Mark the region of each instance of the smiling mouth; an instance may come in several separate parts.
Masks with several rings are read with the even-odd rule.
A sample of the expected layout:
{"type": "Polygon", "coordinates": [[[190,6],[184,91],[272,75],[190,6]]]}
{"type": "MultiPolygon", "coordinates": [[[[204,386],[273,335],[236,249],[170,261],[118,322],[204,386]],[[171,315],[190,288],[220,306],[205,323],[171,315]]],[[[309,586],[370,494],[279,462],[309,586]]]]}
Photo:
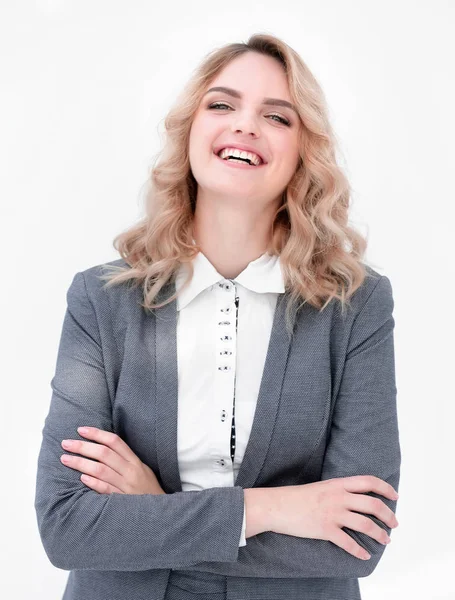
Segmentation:
{"type": "Polygon", "coordinates": [[[253,165],[255,164],[250,163],[249,159],[242,159],[238,157],[232,158],[223,159],[218,155],[215,152],[213,153],[216,158],[227,166],[235,167],[243,169],[253,169],[257,170],[266,165],[266,163],[262,162],[258,165],[253,165]]]}

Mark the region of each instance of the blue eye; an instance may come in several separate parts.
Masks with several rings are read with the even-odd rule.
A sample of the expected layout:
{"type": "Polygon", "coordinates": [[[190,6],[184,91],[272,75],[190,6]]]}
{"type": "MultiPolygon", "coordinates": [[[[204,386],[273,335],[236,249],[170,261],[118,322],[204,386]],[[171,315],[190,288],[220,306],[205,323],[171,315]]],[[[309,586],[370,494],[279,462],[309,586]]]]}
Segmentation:
{"type": "MultiPolygon", "coordinates": [[[[228,105],[222,102],[214,102],[208,106],[208,109],[216,109],[214,108],[220,109],[220,107],[226,107],[230,109],[232,108],[228,105]]],[[[287,126],[291,125],[290,121],[276,114],[273,114],[268,116],[273,117],[274,117],[279,120],[278,121],[287,126]]]]}

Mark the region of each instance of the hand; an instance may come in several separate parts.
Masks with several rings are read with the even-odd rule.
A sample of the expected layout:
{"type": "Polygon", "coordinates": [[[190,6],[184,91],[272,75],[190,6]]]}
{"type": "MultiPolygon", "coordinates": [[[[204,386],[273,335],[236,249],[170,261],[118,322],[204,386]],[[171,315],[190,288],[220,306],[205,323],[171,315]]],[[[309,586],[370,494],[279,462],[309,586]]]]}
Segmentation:
{"type": "Polygon", "coordinates": [[[138,458],[124,441],[117,434],[99,429],[95,427],[88,427],[86,433],[80,427],[77,432],[82,436],[90,439],[98,443],[94,443],[78,440],[62,440],[62,447],[69,451],[89,457],[97,460],[99,462],[69,455],[62,455],[61,460],[66,466],[82,472],[81,480],[89,487],[102,494],[120,493],[129,494],[165,494],[152,470],[138,458]]]}
{"type": "Polygon", "coordinates": [[[269,530],[279,533],[308,538],[329,540],[355,557],[366,559],[371,557],[352,537],[341,529],[345,527],[364,533],[381,543],[390,541],[386,531],[365,515],[373,515],[393,529],[398,523],[392,510],[388,508],[382,500],[357,493],[372,491],[394,500],[398,498],[392,486],[375,476],[363,475],[321,481],[308,484],[270,488],[274,505],[269,514],[273,514],[273,521],[270,526],[269,530]]]}

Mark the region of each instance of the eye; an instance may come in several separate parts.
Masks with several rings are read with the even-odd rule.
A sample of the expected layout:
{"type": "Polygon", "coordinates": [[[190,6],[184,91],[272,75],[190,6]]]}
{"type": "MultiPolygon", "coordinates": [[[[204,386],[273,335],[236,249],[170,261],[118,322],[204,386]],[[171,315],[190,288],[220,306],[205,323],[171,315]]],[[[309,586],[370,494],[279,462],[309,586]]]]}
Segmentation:
{"type": "MultiPolygon", "coordinates": [[[[228,105],[222,102],[214,102],[208,106],[208,109],[219,109],[222,107],[226,107],[230,109],[232,108],[228,105]]],[[[279,120],[278,121],[287,126],[290,126],[291,124],[289,120],[277,114],[271,114],[270,117],[274,117],[279,120]]]]}
{"type": "Polygon", "coordinates": [[[272,114],[271,117],[277,117],[281,123],[286,124],[284,125],[290,126],[290,121],[284,118],[279,115],[275,114],[272,114]]]}
{"type": "Polygon", "coordinates": [[[211,104],[210,104],[208,108],[210,109],[214,108],[218,108],[222,106],[230,108],[227,104],[220,102],[215,102],[211,104]]]}

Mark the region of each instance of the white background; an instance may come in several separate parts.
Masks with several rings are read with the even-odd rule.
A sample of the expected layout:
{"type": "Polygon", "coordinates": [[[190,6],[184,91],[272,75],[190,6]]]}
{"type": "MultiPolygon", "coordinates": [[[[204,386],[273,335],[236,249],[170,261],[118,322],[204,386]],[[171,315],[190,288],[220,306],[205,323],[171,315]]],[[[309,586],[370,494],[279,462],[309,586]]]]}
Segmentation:
{"type": "Polygon", "coordinates": [[[449,0],[415,1],[329,1],[171,2],[95,0],[42,0],[34,2],[3,0],[0,5],[0,187],[3,266],[1,302],[2,382],[1,486],[2,528],[0,593],[4,598],[60,600],[68,574],[49,563],[40,541],[34,509],[35,476],[42,429],[49,406],[57,349],[66,303],[66,290],[76,272],[119,257],[112,245],[113,237],[142,217],[142,191],[152,159],[161,147],[160,133],[167,110],[193,70],[210,50],[227,43],[245,41],[253,32],[267,32],[281,37],[301,55],[324,89],[343,156],[339,157],[354,188],[351,222],[369,236],[368,262],[391,280],[394,294],[396,365],[402,468],[397,515],[400,524],[373,575],[360,580],[363,600],[455,599],[453,494],[454,340],[454,157],[454,108],[455,4],[449,0]]]}

